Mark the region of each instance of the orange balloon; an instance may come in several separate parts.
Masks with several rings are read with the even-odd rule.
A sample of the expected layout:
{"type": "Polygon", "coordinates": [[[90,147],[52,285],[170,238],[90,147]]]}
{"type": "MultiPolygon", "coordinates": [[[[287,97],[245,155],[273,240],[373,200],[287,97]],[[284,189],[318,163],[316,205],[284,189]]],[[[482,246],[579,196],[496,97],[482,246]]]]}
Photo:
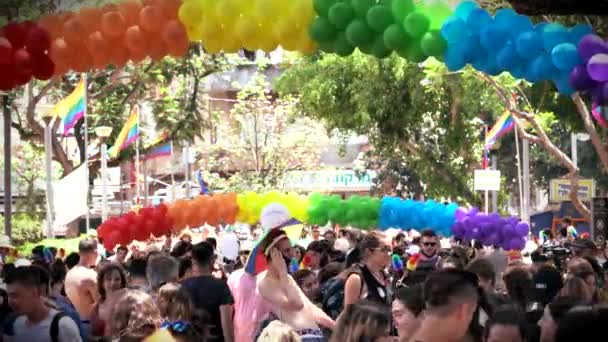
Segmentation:
{"type": "Polygon", "coordinates": [[[143,7],[142,3],[138,0],[128,0],[118,4],[118,9],[125,19],[127,26],[131,26],[139,24],[139,13],[143,7]]]}
{"type": "Polygon", "coordinates": [[[186,31],[183,25],[179,21],[173,20],[167,23],[163,29],[162,36],[164,42],[167,46],[171,55],[175,57],[181,57],[185,55],[189,47],[189,42],[186,31]]]}
{"type": "Polygon", "coordinates": [[[83,7],[77,15],[77,18],[79,21],[86,29],[89,34],[96,31],[100,30],[101,24],[101,17],[103,13],[100,9],[91,7],[83,7]]]}
{"type": "Polygon", "coordinates": [[[142,62],[147,56],[147,52],[145,51],[129,51],[129,60],[130,60],[136,63],[142,62]]]}
{"type": "Polygon", "coordinates": [[[110,45],[114,48],[108,53],[109,64],[113,65],[117,68],[123,67],[127,62],[129,58],[129,53],[127,49],[126,49],[118,42],[112,43],[111,41],[110,45]]]}
{"type": "Polygon", "coordinates": [[[115,38],[121,36],[125,32],[126,28],[126,24],[123,16],[120,12],[116,11],[111,11],[104,14],[102,18],[101,24],[102,32],[106,37],[111,38],[115,38]]]}
{"type": "Polygon", "coordinates": [[[58,38],[63,36],[63,23],[61,19],[58,15],[47,15],[39,18],[38,24],[49,33],[51,40],[58,38]]]}
{"type": "Polygon", "coordinates": [[[177,19],[178,15],[178,12],[181,5],[181,0],[158,0],[154,2],[161,8],[163,14],[166,18],[170,20],[177,19]]]}
{"type": "Polygon", "coordinates": [[[85,35],[87,31],[84,25],[76,18],[72,18],[64,23],[64,28],[63,32],[64,38],[69,44],[82,44],[85,40],[85,35]]]}
{"type": "Polygon", "coordinates": [[[151,42],[148,47],[148,54],[151,59],[155,61],[161,61],[164,57],[168,55],[168,49],[164,43],[160,40],[156,39],[158,40],[148,41],[151,42]]]}
{"type": "Polygon", "coordinates": [[[143,30],[150,32],[158,32],[163,25],[165,21],[165,17],[163,16],[160,8],[156,6],[146,6],[140,11],[139,18],[139,23],[143,30]]]}
{"type": "Polygon", "coordinates": [[[71,51],[69,46],[66,41],[62,38],[58,38],[53,41],[51,45],[50,53],[50,57],[52,61],[56,64],[61,64],[65,65],[69,60],[71,55],[71,51]]]}
{"type": "Polygon", "coordinates": [[[62,12],[57,14],[61,22],[64,23],[70,19],[74,18],[75,17],[75,13],[73,12],[62,12]]]}
{"type": "Polygon", "coordinates": [[[124,43],[127,48],[132,52],[137,52],[141,53],[146,51],[146,40],[144,35],[139,26],[131,26],[126,30],[124,38],[124,43]]]}
{"type": "Polygon", "coordinates": [[[108,43],[101,33],[101,32],[97,31],[90,34],[88,38],[87,45],[88,50],[91,55],[95,56],[101,54],[105,55],[108,53],[109,49],[108,43]]]}
{"type": "Polygon", "coordinates": [[[101,7],[101,12],[105,14],[105,13],[118,11],[119,8],[118,5],[111,3],[110,3],[101,7]]]}
{"type": "Polygon", "coordinates": [[[91,62],[93,61],[91,56],[88,52],[84,46],[74,46],[75,51],[79,51],[72,56],[72,62],[71,66],[73,71],[80,72],[85,72],[91,69],[93,63],[91,62]]]}

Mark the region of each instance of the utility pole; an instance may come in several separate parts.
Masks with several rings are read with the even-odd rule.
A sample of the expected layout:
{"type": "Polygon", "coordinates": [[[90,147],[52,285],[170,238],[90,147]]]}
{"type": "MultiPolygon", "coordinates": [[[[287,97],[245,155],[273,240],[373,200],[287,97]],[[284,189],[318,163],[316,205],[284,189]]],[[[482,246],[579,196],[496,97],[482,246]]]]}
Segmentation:
{"type": "Polygon", "coordinates": [[[11,126],[10,99],[8,94],[3,94],[3,108],[4,130],[4,232],[7,237],[11,238],[12,200],[12,191],[11,186],[12,182],[11,175],[11,126]]]}

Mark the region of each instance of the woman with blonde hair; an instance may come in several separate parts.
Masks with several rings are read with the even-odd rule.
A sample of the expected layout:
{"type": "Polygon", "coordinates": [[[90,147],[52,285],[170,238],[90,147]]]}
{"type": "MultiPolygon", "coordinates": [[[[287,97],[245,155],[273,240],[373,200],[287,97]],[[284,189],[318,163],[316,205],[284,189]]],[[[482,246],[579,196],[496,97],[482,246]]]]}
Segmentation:
{"type": "Polygon", "coordinates": [[[114,341],[123,342],[139,342],[152,335],[161,326],[161,317],[160,312],[151,296],[143,291],[137,290],[126,290],[117,301],[111,313],[112,319],[107,322],[107,331],[114,341]]]}
{"type": "Polygon", "coordinates": [[[256,342],[300,342],[301,340],[297,333],[290,326],[283,323],[277,320],[270,323],[262,332],[256,342]]]}
{"type": "Polygon", "coordinates": [[[203,341],[207,340],[206,323],[206,319],[205,315],[196,311],[193,306],[189,293],[178,283],[169,283],[160,287],[156,301],[158,307],[163,321],[162,328],[167,329],[171,334],[174,339],[178,342],[203,341]]]}
{"type": "Polygon", "coordinates": [[[330,342],[348,342],[371,341],[378,342],[395,340],[390,335],[390,309],[372,301],[366,300],[361,300],[358,303],[347,305],[337,322],[337,325],[331,337],[330,342]]]}

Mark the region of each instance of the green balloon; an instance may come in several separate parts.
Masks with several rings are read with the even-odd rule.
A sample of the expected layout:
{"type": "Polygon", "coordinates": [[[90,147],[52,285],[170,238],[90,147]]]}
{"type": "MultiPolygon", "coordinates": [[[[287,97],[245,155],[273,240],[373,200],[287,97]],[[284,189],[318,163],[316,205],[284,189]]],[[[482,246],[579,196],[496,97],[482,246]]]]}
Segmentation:
{"type": "Polygon", "coordinates": [[[420,41],[412,41],[407,47],[403,49],[398,51],[398,54],[402,57],[412,62],[417,63],[423,62],[428,57],[422,50],[421,46],[420,41]]]}
{"type": "Polygon", "coordinates": [[[421,41],[421,46],[422,50],[426,55],[435,57],[443,55],[447,47],[447,43],[438,30],[428,31],[422,38],[421,41]]]}
{"type": "Polygon", "coordinates": [[[360,46],[358,46],[358,50],[362,53],[364,54],[371,55],[373,50],[373,42],[370,42],[370,43],[360,46]]]}
{"type": "Polygon", "coordinates": [[[315,10],[318,15],[324,17],[328,17],[329,9],[337,2],[339,1],[335,0],[314,0],[313,5],[315,10]]]}
{"type": "Polygon", "coordinates": [[[323,42],[332,41],[336,34],[336,29],[329,21],[329,20],[323,17],[316,17],[311,24],[309,31],[309,35],[314,41],[319,43],[323,42]]]}
{"type": "Polygon", "coordinates": [[[415,7],[412,1],[413,0],[393,0],[392,5],[392,12],[394,17],[398,22],[402,22],[408,14],[414,11],[414,7],[415,7]]]}
{"type": "Polygon", "coordinates": [[[372,48],[372,55],[380,59],[388,57],[391,53],[392,51],[385,45],[384,40],[382,35],[378,35],[374,41],[372,48]]]}
{"type": "Polygon", "coordinates": [[[405,31],[401,26],[397,24],[393,24],[386,29],[383,34],[384,44],[389,48],[393,50],[399,50],[407,46],[408,41],[412,39],[405,31]]]}
{"type": "Polygon", "coordinates": [[[451,16],[453,12],[451,8],[445,3],[440,1],[429,4],[422,4],[418,6],[420,12],[425,14],[430,20],[430,30],[440,30],[443,24],[447,18],[451,16]]]}
{"type": "Polygon", "coordinates": [[[339,32],[334,41],[334,52],[340,56],[345,57],[351,55],[353,52],[355,47],[348,41],[344,32],[339,32]]]}
{"type": "Polygon", "coordinates": [[[386,28],[394,22],[393,20],[392,13],[389,7],[381,5],[376,5],[371,8],[367,13],[366,18],[368,24],[375,32],[379,33],[383,33],[386,28]]]}
{"type": "Polygon", "coordinates": [[[367,44],[371,42],[373,38],[374,34],[370,28],[369,28],[364,20],[360,19],[355,19],[348,25],[345,32],[348,40],[353,46],[359,46],[367,44]]]}
{"type": "Polygon", "coordinates": [[[350,2],[358,18],[365,18],[368,11],[376,2],[375,0],[351,0],[350,2]]]}
{"type": "Polygon", "coordinates": [[[334,4],[330,9],[329,12],[329,20],[336,28],[341,29],[345,29],[349,23],[354,17],[354,11],[352,7],[347,3],[342,2],[334,4]]]}
{"type": "Polygon", "coordinates": [[[420,12],[413,12],[406,16],[403,22],[403,26],[406,32],[410,34],[413,38],[419,38],[423,36],[429,29],[430,25],[430,21],[427,16],[420,12]]]}
{"type": "Polygon", "coordinates": [[[322,51],[328,53],[333,53],[335,52],[334,47],[334,40],[326,42],[321,42],[317,44],[320,51],[322,51]]]}

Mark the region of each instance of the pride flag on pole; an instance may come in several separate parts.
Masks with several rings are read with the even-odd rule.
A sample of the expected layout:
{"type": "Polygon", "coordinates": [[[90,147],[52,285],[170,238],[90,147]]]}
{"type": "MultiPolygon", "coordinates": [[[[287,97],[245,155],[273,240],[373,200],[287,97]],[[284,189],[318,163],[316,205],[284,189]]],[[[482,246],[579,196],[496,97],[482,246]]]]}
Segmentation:
{"type": "Polygon", "coordinates": [[[487,132],[485,143],[485,149],[491,149],[493,145],[497,142],[498,139],[511,131],[514,127],[514,122],[510,112],[507,109],[488,133],[487,132]]]}
{"type": "Polygon", "coordinates": [[[149,160],[164,156],[168,156],[172,155],[172,147],[170,142],[168,142],[157,146],[153,148],[144,155],[144,160],[149,160]]]}
{"type": "Polygon", "coordinates": [[[67,136],[72,128],[75,126],[78,121],[84,117],[86,106],[86,90],[84,76],[71,94],[62,100],[55,106],[54,111],[55,117],[61,120],[62,134],[63,136],[67,136]]]}
{"type": "Polygon", "coordinates": [[[108,153],[111,158],[116,158],[121,151],[125,149],[138,139],[139,135],[139,106],[134,106],[129,117],[127,121],[124,125],[117,138],[113,146],[109,149],[108,153]]]}

